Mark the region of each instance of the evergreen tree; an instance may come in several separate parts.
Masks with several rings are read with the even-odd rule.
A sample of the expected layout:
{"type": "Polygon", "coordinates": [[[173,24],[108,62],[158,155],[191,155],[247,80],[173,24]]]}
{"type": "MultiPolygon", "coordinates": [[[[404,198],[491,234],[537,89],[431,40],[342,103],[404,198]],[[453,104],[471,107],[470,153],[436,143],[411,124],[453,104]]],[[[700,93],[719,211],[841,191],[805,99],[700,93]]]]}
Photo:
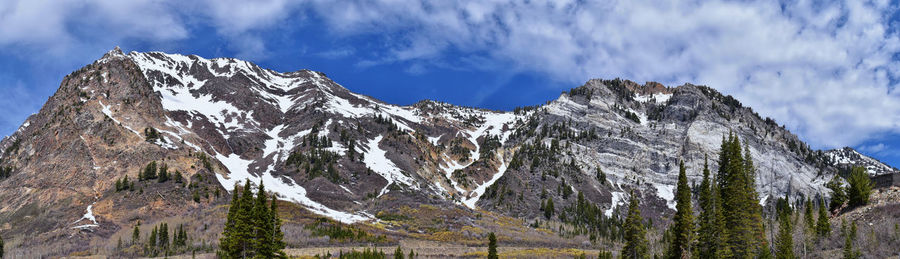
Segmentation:
{"type": "Polygon", "coordinates": [[[693,228],[694,224],[691,200],[691,191],[687,181],[686,169],[682,160],[679,166],[679,173],[675,197],[676,203],[676,212],[673,218],[673,223],[670,230],[674,237],[670,244],[666,257],[674,259],[687,258],[691,249],[690,247],[693,240],[693,228]]]}
{"type": "Polygon", "coordinates": [[[140,238],[140,232],[139,225],[140,227],[140,222],[138,222],[134,227],[132,235],[132,245],[136,244],[139,242],[140,238]]]}
{"type": "Polygon", "coordinates": [[[819,237],[827,237],[831,230],[830,224],[828,220],[829,217],[827,212],[826,212],[824,199],[820,204],[818,210],[818,218],[816,228],[816,232],[819,237]]]}
{"type": "Polygon", "coordinates": [[[811,199],[807,197],[804,207],[804,218],[808,232],[809,233],[811,233],[815,232],[815,220],[814,218],[812,209],[813,205],[811,199]]]}
{"type": "Polygon", "coordinates": [[[492,231],[489,235],[488,254],[487,258],[490,259],[498,259],[497,246],[497,242],[495,234],[492,231]]]}
{"type": "Polygon", "coordinates": [[[407,258],[412,259],[416,258],[415,257],[415,254],[413,250],[411,248],[407,258]]]}
{"type": "Polygon", "coordinates": [[[4,241],[2,237],[0,237],[0,258],[2,258],[4,256],[5,252],[5,245],[4,241]]]}
{"type": "MultiPolygon", "coordinates": [[[[242,230],[244,222],[238,220],[241,207],[241,199],[239,185],[236,183],[232,193],[233,194],[232,199],[226,219],[226,221],[221,239],[218,254],[217,252],[218,257],[225,258],[239,258],[243,257],[243,248],[240,241],[242,237],[241,230],[242,230]]],[[[248,180],[245,185],[249,184],[248,180]]]]}
{"type": "Polygon", "coordinates": [[[248,180],[243,187],[243,191],[239,195],[236,184],[225,225],[217,255],[222,258],[287,258],[282,250],[285,246],[281,229],[281,222],[277,214],[277,203],[274,196],[271,203],[269,203],[264,187],[261,182],[255,200],[251,188],[248,180]]]}
{"type": "Polygon", "coordinates": [[[849,198],[849,207],[855,207],[867,204],[872,190],[872,185],[865,168],[856,166],[852,168],[850,176],[848,180],[849,186],[847,191],[849,198]]]}
{"type": "Polygon", "coordinates": [[[154,227],[150,233],[150,235],[148,239],[147,245],[151,247],[155,247],[157,244],[157,235],[158,231],[157,226],[154,226],[154,227]]]}
{"type": "Polygon", "coordinates": [[[721,212],[719,198],[718,187],[715,179],[711,179],[707,159],[704,164],[703,177],[700,187],[700,195],[699,200],[701,211],[699,217],[698,238],[698,242],[695,248],[695,255],[700,258],[718,258],[719,253],[721,230],[721,212]]]}
{"type": "Polygon", "coordinates": [[[394,259],[404,259],[403,251],[402,250],[400,246],[398,245],[393,254],[394,254],[394,259]]]}
{"type": "Polygon", "coordinates": [[[159,241],[158,246],[165,249],[169,246],[169,242],[168,227],[167,223],[164,222],[160,224],[159,228],[158,237],[159,241]]]}
{"type": "Polygon", "coordinates": [[[853,245],[853,241],[854,243],[856,237],[857,227],[855,220],[849,230],[847,229],[845,221],[842,221],[842,231],[845,237],[845,242],[843,252],[843,259],[856,259],[860,258],[860,253],[858,250],[854,250],[853,245]]]}
{"type": "Polygon", "coordinates": [[[257,255],[264,258],[270,258],[273,256],[273,252],[268,245],[271,237],[271,227],[269,223],[270,212],[267,203],[268,199],[266,195],[264,186],[261,181],[257,193],[257,197],[251,210],[251,224],[253,235],[253,250],[256,251],[257,255]]]}
{"type": "Polygon", "coordinates": [[[728,227],[723,229],[723,240],[721,256],[728,258],[734,257],[741,258],[755,257],[760,248],[765,246],[765,237],[762,225],[762,211],[755,188],[755,168],[749,153],[749,148],[745,146],[743,156],[740,139],[734,134],[729,134],[728,138],[723,140],[720,153],[719,170],[719,183],[721,194],[723,216],[721,224],[728,227]]]}
{"type": "Polygon", "coordinates": [[[841,181],[838,175],[836,173],[831,180],[826,185],[832,192],[830,206],[830,210],[834,211],[841,207],[847,200],[847,195],[844,187],[842,187],[841,181]]]}
{"type": "Polygon", "coordinates": [[[789,207],[787,208],[777,208],[777,217],[779,224],[779,230],[776,242],[776,259],[791,259],[795,258],[795,254],[793,252],[793,229],[791,217],[791,211],[789,207]]]}
{"type": "Polygon", "coordinates": [[[553,214],[554,214],[555,210],[552,197],[548,199],[544,209],[544,215],[546,219],[548,219],[552,218],[553,214]]]}
{"type": "Polygon", "coordinates": [[[269,224],[272,228],[272,233],[271,240],[269,244],[271,250],[274,251],[274,257],[277,258],[287,258],[287,257],[283,250],[286,246],[283,240],[283,233],[281,230],[282,223],[280,218],[277,213],[278,209],[277,204],[277,197],[273,196],[272,198],[270,210],[270,220],[269,224]]]}
{"type": "Polygon", "coordinates": [[[156,174],[157,170],[157,166],[156,161],[153,161],[145,167],[144,176],[145,179],[154,179],[158,176],[156,174]]]}
{"type": "Polygon", "coordinates": [[[169,177],[168,169],[167,164],[163,163],[159,168],[158,177],[158,182],[160,183],[168,181],[169,177]]]}
{"type": "Polygon", "coordinates": [[[625,245],[621,254],[623,259],[642,259],[649,258],[648,246],[646,236],[646,230],[644,229],[643,220],[640,214],[640,209],[638,208],[639,202],[633,191],[632,191],[626,220],[624,228],[625,233],[625,245]]]}

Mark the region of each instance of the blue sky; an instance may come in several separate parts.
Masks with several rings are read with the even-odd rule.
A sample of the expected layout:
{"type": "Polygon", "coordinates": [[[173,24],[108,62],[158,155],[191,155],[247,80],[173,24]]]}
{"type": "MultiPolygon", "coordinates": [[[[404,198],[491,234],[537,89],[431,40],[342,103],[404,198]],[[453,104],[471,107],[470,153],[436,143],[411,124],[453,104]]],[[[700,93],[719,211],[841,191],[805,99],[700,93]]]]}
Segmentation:
{"type": "Polygon", "coordinates": [[[347,88],[391,103],[408,104],[427,98],[462,105],[505,110],[518,106],[540,104],[592,78],[625,78],[640,82],[656,81],[673,86],[688,82],[708,85],[734,96],[764,116],[773,117],[816,148],[853,147],[893,165],[900,165],[900,94],[895,90],[900,76],[900,28],[897,1],[635,1],[447,1],[381,0],[372,1],[278,0],[245,1],[109,0],[65,1],[9,0],[0,3],[0,135],[10,134],[56,90],[63,76],[94,60],[118,44],[126,51],[160,51],[214,57],[239,57],[279,71],[306,69],[321,71],[347,88]]]}

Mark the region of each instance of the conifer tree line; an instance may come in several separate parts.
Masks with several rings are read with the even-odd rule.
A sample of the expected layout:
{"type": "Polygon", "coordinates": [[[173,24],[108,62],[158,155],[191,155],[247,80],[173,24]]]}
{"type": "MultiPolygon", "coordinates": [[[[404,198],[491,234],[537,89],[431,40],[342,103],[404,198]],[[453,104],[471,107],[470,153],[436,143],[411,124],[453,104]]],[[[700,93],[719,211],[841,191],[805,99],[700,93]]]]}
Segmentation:
{"type": "MultiPolygon", "coordinates": [[[[182,223],[175,228],[170,231],[168,223],[162,222],[154,226],[147,236],[146,240],[142,240],[140,228],[141,223],[139,221],[133,228],[131,240],[131,245],[142,248],[144,256],[158,256],[162,255],[166,256],[181,252],[188,248],[188,235],[182,223]]],[[[120,238],[119,249],[123,248],[122,243],[120,238]]]]}
{"type": "MultiPolygon", "coordinates": [[[[763,210],[755,187],[756,171],[747,144],[743,144],[734,133],[723,138],[718,160],[719,168],[715,173],[710,171],[707,158],[702,169],[702,180],[697,191],[700,211],[695,221],[691,198],[692,192],[687,180],[684,164],[680,163],[678,181],[675,194],[676,210],[672,223],[666,234],[671,235],[663,258],[798,258],[794,252],[794,223],[800,221],[787,197],[776,200],[774,218],[777,231],[772,229],[774,243],[770,248],[763,223],[763,210]]],[[[828,185],[834,193],[831,205],[823,199],[808,199],[798,204],[804,204],[804,221],[809,231],[821,239],[830,235],[831,231],[829,207],[839,209],[847,203],[851,207],[866,205],[871,189],[871,183],[863,168],[854,168],[848,178],[846,188],[837,179],[828,185]],[[813,206],[817,207],[818,220],[814,218],[813,206]]],[[[621,253],[622,258],[651,258],[647,246],[646,231],[638,207],[636,195],[632,192],[625,225],[625,245],[621,253]]],[[[852,247],[855,236],[855,225],[849,228],[843,223],[841,231],[845,238],[844,258],[859,258],[859,252],[852,247]]]]}
{"type": "Polygon", "coordinates": [[[234,189],[231,203],[217,254],[218,258],[287,258],[282,250],[286,247],[283,241],[283,234],[281,230],[281,221],[277,213],[277,201],[275,196],[269,199],[265,191],[264,185],[260,182],[255,199],[248,179],[240,192],[240,186],[236,185],[234,189]]]}
{"type": "MultiPolygon", "coordinates": [[[[168,169],[168,165],[164,163],[159,164],[155,161],[152,161],[145,166],[143,170],[139,171],[138,176],[138,181],[155,180],[160,183],[166,182],[166,181],[174,179],[178,183],[182,183],[184,180],[183,176],[181,172],[176,170],[175,172],[170,173],[168,169]]],[[[127,182],[127,175],[123,181],[127,182]]]]}

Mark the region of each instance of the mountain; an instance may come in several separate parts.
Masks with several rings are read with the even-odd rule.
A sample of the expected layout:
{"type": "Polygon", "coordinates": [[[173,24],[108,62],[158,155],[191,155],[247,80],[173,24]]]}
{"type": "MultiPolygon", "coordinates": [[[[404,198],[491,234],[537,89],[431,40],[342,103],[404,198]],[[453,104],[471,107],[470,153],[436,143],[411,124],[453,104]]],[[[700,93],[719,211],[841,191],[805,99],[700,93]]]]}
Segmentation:
{"type": "Polygon", "coordinates": [[[853,149],[848,147],[830,150],[826,152],[828,163],[844,172],[849,173],[851,168],[857,166],[866,168],[868,173],[873,176],[876,175],[895,173],[900,172],[897,168],[885,164],[878,160],[868,156],[864,155],[853,149]]]}
{"type": "MultiPolygon", "coordinates": [[[[642,210],[663,223],[672,212],[678,161],[685,160],[690,181],[698,184],[706,157],[712,170],[717,169],[716,156],[723,137],[735,132],[751,153],[757,169],[757,188],[765,205],[784,194],[796,198],[827,195],[824,185],[848,160],[866,162],[872,171],[892,168],[852,151],[815,151],[769,117],[764,119],[738,101],[711,88],[688,84],[672,88],[653,82],[642,85],[626,80],[591,80],[544,105],[518,108],[512,112],[492,111],[426,100],[407,106],[389,104],[352,92],[315,71],[276,72],[242,60],[150,52],[125,54],[118,47],[96,61],[66,76],[55,94],[13,134],[0,141],[0,167],[12,173],[0,182],[0,232],[22,256],[63,255],[103,247],[111,252],[116,240],[129,240],[132,228],[142,222],[146,232],[152,223],[164,221],[188,224],[196,243],[216,244],[230,190],[238,183],[262,184],[306,218],[325,217],[397,238],[430,239],[437,235],[476,235],[456,233],[466,227],[493,228],[510,227],[502,222],[513,220],[521,228],[542,217],[545,201],[552,199],[558,209],[579,205],[579,195],[613,219],[624,213],[621,207],[631,189],[643,199],[642,210]],[[131,182],[120,187],[126,175],[131,182]]],[[[522,242],[563,242],[558,235],[532,229],[522,242]]],[[[310,220],[288,220],[285,228],[297,227],[299,233],[310,220]]]]}

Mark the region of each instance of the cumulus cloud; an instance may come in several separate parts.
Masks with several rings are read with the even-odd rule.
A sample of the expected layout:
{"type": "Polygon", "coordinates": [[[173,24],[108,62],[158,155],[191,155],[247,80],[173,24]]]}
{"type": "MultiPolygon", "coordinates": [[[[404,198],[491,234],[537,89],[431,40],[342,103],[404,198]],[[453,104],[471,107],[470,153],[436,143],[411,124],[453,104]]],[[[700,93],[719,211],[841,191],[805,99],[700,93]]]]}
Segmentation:
{"type": "Polygon", "coordinates": [[[777,119],[818,147],[835,147],[858,144],[866,140],[900,131],[900,97],[895,90],[900,64],[894,57],[900,48],[900,40],[889,19],[897,9],[885,1],[816,2],[812,1],[617,1],[610,2],[578,1],[448,1],[431,2],[386,0],[358,2],[315,2],[314,7],[337,33],[353,35],[403,32],[399,38],[393,34],[382,62],[444,58],[443,54],[450,50],[479,55],[511,65],[498,68],[540,73],[574,85],[594,77],[622,77],[636,80],[657,81],[675,85],[687,82],[709,85],[738,98],[761,113],[777,119]]]}
{"type": "Polygon", "coordinates": [[[182,39],[188,36],[188,30],[177,14],[172,13],[169,6],[158,1],[150,0],[119,1],[113,0],[79,1],[14,0],[0,2],[0,46],[7,48],[9,47],[32,48],[43,52],[48,50],[57,55],[70,55],[73,49],[89,47],[99,39],[115,41],[127,38],[136,38],[152,42],[164,42],[182,39]]]}
{"type": "MultiPolygon", "coordinates": [[[[430,1],[406,0],[344,1],[311,0],[203,1],[186,3],[170,0],[48,2],[37,0],[17,0],[0,2],[0,47],[16,44],[48,47],[89,42],[71,31],[79,26],[106,28],[117,39],[133,38],[164,42],[188,38],[193,24],[208,26],[230,41],[227,45],[242,56],[265,58],[268,43],[259,35],[277,30],[293,17],[314,17],[334,37],[371,36],[382,48],[355,62],[361,67],[403,62],[409,73],[421,73],[430,68],[474,62],[472,68],[509,73],[536,73],[574,86],[591,78],[625,78],[641,81],[657,81],[672,85],[688,82],[708,85],[735,96],[765,116],[776,118],[815,146],[824,148],[858,144],[900,132],[900,95],[895,91],[900,73],[898,28],[889,20],[898,10],[886,0],[862,1],[763,0],[753,1],[572,1],[430,1]]],[[[337,50],[322,54],[338,57],[347,53],[337,50]]]]}

